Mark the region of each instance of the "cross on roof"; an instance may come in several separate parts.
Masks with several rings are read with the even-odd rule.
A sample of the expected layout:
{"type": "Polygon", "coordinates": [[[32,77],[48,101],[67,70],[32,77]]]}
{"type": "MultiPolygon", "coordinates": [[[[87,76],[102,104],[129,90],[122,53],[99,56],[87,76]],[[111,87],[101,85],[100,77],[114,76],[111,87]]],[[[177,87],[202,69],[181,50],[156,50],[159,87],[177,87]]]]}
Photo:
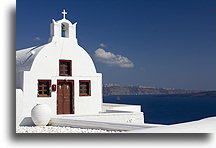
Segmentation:
{"type": "Polygon", "coordinates": [[[64,8],[63,12],[61,12],[63,15],[63,19],[65,19],[65,16],[67,13],[64,8]]]}

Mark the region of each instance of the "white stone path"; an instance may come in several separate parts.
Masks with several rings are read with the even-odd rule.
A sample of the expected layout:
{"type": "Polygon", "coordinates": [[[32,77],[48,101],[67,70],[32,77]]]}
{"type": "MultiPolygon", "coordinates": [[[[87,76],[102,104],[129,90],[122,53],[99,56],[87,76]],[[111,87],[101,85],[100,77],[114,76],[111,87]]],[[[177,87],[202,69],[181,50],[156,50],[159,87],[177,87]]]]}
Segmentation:
{"type": "Polygon", "coordinates": [[[80,128],[65,127],[55,126],[20,126],[16,127],[16,133],[120,133],[121,131],[108,130],[96,129],[80,128]]]}

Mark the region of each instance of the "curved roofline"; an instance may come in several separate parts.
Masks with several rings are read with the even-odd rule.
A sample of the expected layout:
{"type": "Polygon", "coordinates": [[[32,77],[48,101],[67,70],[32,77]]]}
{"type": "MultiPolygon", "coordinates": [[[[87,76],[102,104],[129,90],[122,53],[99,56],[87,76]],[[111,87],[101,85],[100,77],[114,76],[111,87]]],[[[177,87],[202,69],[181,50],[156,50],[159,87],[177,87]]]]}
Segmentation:
{"type": "Polygon", "coordinates": [[[53,19],[53,22],[58,23],[67,23],[72,26],[77,24],[77,22],[74,23],[74,24],[68,20],[67,19],[63,19],[56,21],[53,19]]]}
{"type": "Polygon", "coordinates": [[[19,50],[16,51],[16,72],[29,71],[31,68],[34,61],[34,60],[38,54],[41,50],[42,49],[43,49],[46,44],[42,44],[44,45],[36,46],[32,47],[19,50]]]}

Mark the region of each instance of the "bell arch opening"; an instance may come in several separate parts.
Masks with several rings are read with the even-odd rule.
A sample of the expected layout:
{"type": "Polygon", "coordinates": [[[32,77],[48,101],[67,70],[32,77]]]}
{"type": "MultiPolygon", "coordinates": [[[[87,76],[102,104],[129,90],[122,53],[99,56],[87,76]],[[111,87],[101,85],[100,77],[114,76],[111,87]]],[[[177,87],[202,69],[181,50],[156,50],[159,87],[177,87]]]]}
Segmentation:
{"type": "Polygon", "coordinates": [[[62,23],[61,26],[61,37],[69,38],[69,24],[67,23],[62,23]]]}

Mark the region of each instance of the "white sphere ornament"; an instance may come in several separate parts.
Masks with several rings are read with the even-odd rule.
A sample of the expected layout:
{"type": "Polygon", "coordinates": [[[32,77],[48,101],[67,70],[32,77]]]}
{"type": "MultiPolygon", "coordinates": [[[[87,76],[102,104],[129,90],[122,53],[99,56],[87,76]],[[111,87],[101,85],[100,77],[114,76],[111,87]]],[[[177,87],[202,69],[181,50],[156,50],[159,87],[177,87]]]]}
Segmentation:
{"type": "Polygon", "coordinates": [[[31,114],[32,120],[36,126],[46,126],[49,122],[51,118],[51,110],[49,106],[45,104],[37,104],[36,107],[35,105],[31,111],[31,114]]]}

